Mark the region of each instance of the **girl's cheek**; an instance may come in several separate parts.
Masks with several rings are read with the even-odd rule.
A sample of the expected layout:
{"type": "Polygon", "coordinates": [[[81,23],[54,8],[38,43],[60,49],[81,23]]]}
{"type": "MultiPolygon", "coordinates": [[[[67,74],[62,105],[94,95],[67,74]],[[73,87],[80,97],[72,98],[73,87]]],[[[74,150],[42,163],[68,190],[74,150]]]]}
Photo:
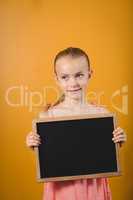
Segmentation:
{"type": "Polygon", "coordinates": [[[65,87],[66,86],[66,82],[62,80],[59,80],[58,85],[61,87],[65,87]]]}
{"type": "Polygon", "coordinates": [[[67,84],[63,83],[60,83],[59,85],[62,90],[67,90],[67,86],[68,88],[67,84]]]}
{"type": "Polygon", "coordinates": [[[80,80],[80,85],[84,87],[85,86],[88,84],[88,79],[86,79],[81,81],[80,80]]]}

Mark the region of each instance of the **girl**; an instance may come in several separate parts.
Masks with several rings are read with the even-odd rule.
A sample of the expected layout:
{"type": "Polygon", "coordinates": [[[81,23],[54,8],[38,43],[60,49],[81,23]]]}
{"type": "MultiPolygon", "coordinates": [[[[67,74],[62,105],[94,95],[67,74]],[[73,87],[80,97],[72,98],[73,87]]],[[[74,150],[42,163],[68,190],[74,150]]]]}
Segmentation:
{"type": "MultiPolygon", "coordinates": [[[[85,96],[88,83],[92,75],[92,71],[90,67],[90,62],[87,54],[83,50],[76,48],[70,47],[58,53],[55,58],[54,65],[54,71],[56,80],[63,93],[62,95],[56,103],[52,105],[49,105],[45,111],[40,113],[40,118],[43,118],[53,116],[73,115],[99,113],[105,113],[110,112],[102,107],[91,104],[87,102],[85,96]]],[[[43,200],[111,200],[111,194],[107,178],[95,178],[93,179],[87,179],[67,181],[55,182],[51,182],[45,183],[44,191],[43,200]]],[[[126,141],[126,135],[123,130],[119,127],[113,131],[112,139],[115,143],[118,142],[121,144],[126,141]]],[[[26,141],[27,146],[30,147],[38,146],[41,142],[39,136],[35,133],[30,132],[27,136],[26,141]]]]}

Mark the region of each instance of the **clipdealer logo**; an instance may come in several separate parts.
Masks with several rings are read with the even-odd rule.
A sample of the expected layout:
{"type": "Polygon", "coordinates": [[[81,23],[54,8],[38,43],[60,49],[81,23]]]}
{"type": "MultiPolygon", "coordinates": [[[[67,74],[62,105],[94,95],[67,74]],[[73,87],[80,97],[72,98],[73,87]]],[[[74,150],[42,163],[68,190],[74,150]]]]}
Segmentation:
{"type": "MultiPolygon", "coordinates": [[[[125,85],[123,86],[119,89],[116,90],[110,95],[109,102],[114,110],[115,110],[122,114],[127,115],[128,115],[128,85],[125,85]],[[119,98],[119,103],[116,103],[116,99],[117,101],[119,98]]],[[[88,93],[87,96],[88,101],[92,102],[96,102],[97,105],[101,105],[105,107],[107,106],[102,104],[102,98],[106,95],[104,91],[96,92],[92,91],[88,93]]]]}
{"type": "Polygon", "coordinates": [[[121,113],[126,114],[124,115],[128,115],[128,85],[124,85],[126,86],[123,86],[119,89],[114,92],[111,97],[111,103],[113,108],[121,113]],[[121,97],[121,106],[118,107],[118,105],[117,107],[114,101],[117,97],[121,97]]]}
{"type": "Polygon", "coordinates": [[[5,93],[5,100],[8,105],[12,107],[28,107],[29,112],[32,112],[34,107],[45,106],[47,102],[47,95],[49,91],[56,94],[56,99],[60,98],[59,97],[59,92],[56,88],[51,86],[47,86],[42,89],[42,92],[38,91],[32,91],[26,86],[21,85],[19,86],[13,86],[8,88],[5,93]],[[15,95],[18,94],[17,97],[17,102],[16,102],[11,98],[15,95]]]}
{"type": "MultiPolygon", "coordinates": [[[[39,91],[32,91],[26,86],[21,85],[19,86],[13,86],[8,88],[5,93],[5,100],[8,105],[12,107],[27,107],[29,112],[32,112],[35,107],[45,106],[47,104],[47,100],[48,92],[53,92],[56,94],[56,98],[55,102],[60,97],[60,93],[58,89],[56,87],[52,86],[47,86],[43,88],[41,92],[39,91]],[[17,96],[15,95],[18,94],[17,98],[17,102],[16,103],[13,99],[13,96],[17,96]]],[[[109,98],[112,107],[117,111],[125,115],[128,115],[128,85],[124,85],[119,89],[114,91],[110,97],[110,100],[109,98]],[[115,100],[119,97],[121,102],[120,105],[116,105],[115,100]]],[[[86,100],[90,101],[95,99],[95,102],[99,105],[103,105],[101,100],[104,95],[105,97],[105,93],[104,91],[98,92],[91,91],[87,93],[86,100]]]]}

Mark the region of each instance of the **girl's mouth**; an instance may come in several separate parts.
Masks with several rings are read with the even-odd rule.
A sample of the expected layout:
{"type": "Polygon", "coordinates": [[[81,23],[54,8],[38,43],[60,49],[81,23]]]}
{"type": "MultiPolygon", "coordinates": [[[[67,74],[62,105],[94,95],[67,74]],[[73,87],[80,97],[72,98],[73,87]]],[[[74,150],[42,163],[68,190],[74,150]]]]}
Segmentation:
{"type": "Polygon", "coordinates": [[[75,92],[81,90],[81,88],[73,90],[66,90],[69,92],[75,92]]]}

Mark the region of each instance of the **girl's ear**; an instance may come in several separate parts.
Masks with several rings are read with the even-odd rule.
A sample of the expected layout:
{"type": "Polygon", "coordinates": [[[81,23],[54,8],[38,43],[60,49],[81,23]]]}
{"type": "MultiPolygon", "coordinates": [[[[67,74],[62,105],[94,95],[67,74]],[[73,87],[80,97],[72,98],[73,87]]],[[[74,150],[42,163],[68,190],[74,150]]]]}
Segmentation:
{"type": "Polygon", "coordinates": [[[57,75],[54,75],[54,79],[57,85],[60,83],[58,83],[59,81],[57,75]]]}
{"type": "Polygon", "coordinates": [[[91,69],[90,68],[89,75],[89,77],[90,79],[93,73],[93,70],[91,69]]]}

